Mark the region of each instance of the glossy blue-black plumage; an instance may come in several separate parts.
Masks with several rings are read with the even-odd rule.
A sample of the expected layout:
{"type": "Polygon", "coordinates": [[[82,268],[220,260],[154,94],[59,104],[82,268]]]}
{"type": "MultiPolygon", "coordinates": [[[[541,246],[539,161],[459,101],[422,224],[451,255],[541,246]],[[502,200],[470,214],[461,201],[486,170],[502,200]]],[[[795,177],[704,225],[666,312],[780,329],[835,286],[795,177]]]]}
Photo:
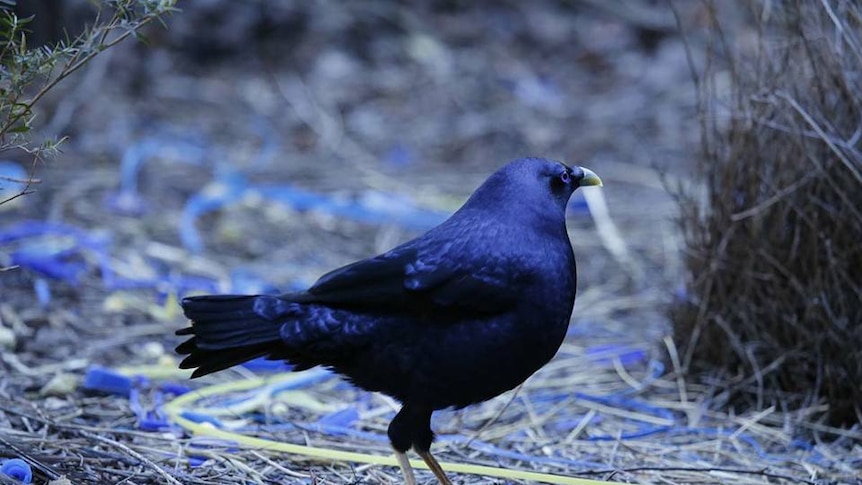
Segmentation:
{"type": "Polygon", "coordinates": [[[477,403],[514,388],[551,359],[564,339],[575,299],[576,281],[575,261],[565,226],[565,205],[585,173],[578,167],[570,168],[558,162],[533,158],[516,160],[494,173],[451,218],[427,233],[384,254],[348,265],[324,275],[307,291],[277,296],[220,295],[185,298],[181,305],[193,325],[177,333],[192,336],[176,349],[187,356],[181,367],[196,368],[194,376],[204,375],[259,356],[290,361],[300,370],[319,365],[330,367],[364,389],[383,392],[401,401],[405,406],[389,428],[394,448],[404,451],[411,446],[427,451],[433,438],[428,421],[433,410],[477,403]]]}

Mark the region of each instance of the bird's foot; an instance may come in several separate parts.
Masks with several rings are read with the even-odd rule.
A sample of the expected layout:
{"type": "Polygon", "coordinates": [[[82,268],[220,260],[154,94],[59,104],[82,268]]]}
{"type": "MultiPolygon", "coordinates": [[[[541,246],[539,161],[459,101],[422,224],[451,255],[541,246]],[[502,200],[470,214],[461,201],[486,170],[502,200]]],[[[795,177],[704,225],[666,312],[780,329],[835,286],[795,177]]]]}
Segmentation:
{"type": "Polygon", "coordinates": [[[395,455],[405,480],[405,485],[416,485],[416,481],[414,473],[412,467],[406,454],[395,449],[395,455]]]}
{"type": "Polygon", "coordinates": [[[437,460],[431,455],[430,451],[419,451],[417,452],[437,478],[441,485],[452,485],[452,483],[447,477],[444,471],[437,460]]]}

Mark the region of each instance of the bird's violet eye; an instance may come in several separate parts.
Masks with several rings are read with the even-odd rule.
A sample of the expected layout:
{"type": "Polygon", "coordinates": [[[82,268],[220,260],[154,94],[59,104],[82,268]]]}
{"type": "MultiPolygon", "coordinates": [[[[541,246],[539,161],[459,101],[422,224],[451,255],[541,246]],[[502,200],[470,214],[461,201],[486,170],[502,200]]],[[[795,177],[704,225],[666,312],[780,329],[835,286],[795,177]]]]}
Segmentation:
{"type": "Polygon", "coordinates": [[[570,182],[570,175],[568,171],[563,171],[559,176],[560,181],[567,184],[570,182]]]}

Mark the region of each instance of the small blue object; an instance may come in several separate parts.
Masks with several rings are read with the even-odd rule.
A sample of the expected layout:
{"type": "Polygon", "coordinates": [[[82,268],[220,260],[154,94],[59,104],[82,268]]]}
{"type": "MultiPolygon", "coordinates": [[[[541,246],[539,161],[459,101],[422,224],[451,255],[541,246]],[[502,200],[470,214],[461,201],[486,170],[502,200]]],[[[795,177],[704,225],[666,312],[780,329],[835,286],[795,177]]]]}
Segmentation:
{"type": "Polygon", "coordinates": [[[133,379],[110,369],[99,366],[90,366],[87,371],[84,379],[83,388],[88,390],[97,391],[128,397],[131,392],[133,384],[133,379]]]}
{"type": "Polygon", "coordinates": [[[23,483],[28,484],[32,482],[32,471],[30,466],[26,461],[16,458],[15,458],[4,461],[0,467],[0,474],[6,475],[23,483]]]}
{"type": "Polygon", "coordinates": [[[149,160],[172,151],[178,161],[183,162],[199,163],[204,157],[204,151],[198,146],[192,143],[184,142],[175,142],[169,133],[157,133],[152,136],[143,139],[132,145],[124,152],[120,164],[120,186],[119,190],[107,196],[104,201],[107,206],[118,213],[136,215],[146,212],[147,208],[145,199],[140,196],[138,189],[138,180],[141,169],[149,160]]]}
{"type": "Polygon", "coordinates": [[[182,212],[180,226],[180,238],[185,248],[193,252],[201,252],[204,248],[203,240],[195,226],[196,220],[203,214],[217,210],[224,206],[239,200],[246,194],[247,184],[246,180],[240,173],[233,171],[223,171],[218,174],[215,181],[206,186],[199,192],[187,200],[182,212]]]}
{"type": "Polygon", "coordinates": [[[41,307],[45,308],[50,303],[51,299],[51,289],[48,281],[44,278],[39,277],[35,279],[33,284],[34,292],[41,307]]]}
{"type": "Polygon", "coordinates": [[[269,360],[264,357],[260,357],[246,362],[241,365],[243,367],[254,372],[289,372],[293,367],[279,360],[269,360]]]}
{"type": "Polygon", "coordinates": [[[119,191],[114,193],[110,193],[104,197],[103,202],[107,207],[120,214],[138,216],[144,214],[147,210],[146,201],[136,192],[119,191]]]}
{"type": "Polygon", "coordinates": [[[144,405],[141,394],[141,389],[146,387],[150,384],[145,378],[137,377],[133,379],[133,386],[130,391],[129,397],[130,401],[130,407],[137,417],[137,428],[143,431],[154,432],[169,428],[170,424],[162,411],[163,399],[163,394],[159,391],[154,393],[152,406],[148,407],[144,405]]]}
{"type": "Polygon", "coordinates": [[[203,413],[196,412],[192,411],[184,411],[180,413],[180,416],[190,421],[197,423],[207,423],[211,424],[217,428],[223,428],[223,425],[219,419],[213,416],[203,413]]]}
{"type": "Polygon", "coordinates": [[[356,408],[352,406],[326,415],[320,418],[317,424],[324,426],[349,427],[360,418],[359,413],[356,408]]]}
{"type": "MultiPolygon", "coordinates": [[[[58,279],[75,284],[88,269],[85,256],[94,255],[99,261],[109,261],[107,252],[110,238],[96,234],[92,234],[71,226],[34,220],[26,220],[0,229],[0,243],[15,243],[24,239],[33,238],[10,253],[11,265],[19,265],[50,279],[58,279]]],[[[37,283],[35,290],[40,303],[44,305],[50,301],[50,289],[47,283],[37,283]]],[[[102,266],[103,277],[111,271],[102,266]]]]}
{"type": "Polygon", "coordinates": [[[161,384],[159,388],[163,393],[178,396],[188,393],[191,389],[187,386],[182,384],[171,382],[166,382],[161,384]]]}
{"type": "Polygon", "coordinates": [[[597,365],[613,365],[614,359],[618,359],[623,367],[628,367],[635,363],[646,361],[647,355],[645,350],[631,347],[625,344],[606,344],[602,345],[596,345],[586,349],[586,356],[597,365]]]}

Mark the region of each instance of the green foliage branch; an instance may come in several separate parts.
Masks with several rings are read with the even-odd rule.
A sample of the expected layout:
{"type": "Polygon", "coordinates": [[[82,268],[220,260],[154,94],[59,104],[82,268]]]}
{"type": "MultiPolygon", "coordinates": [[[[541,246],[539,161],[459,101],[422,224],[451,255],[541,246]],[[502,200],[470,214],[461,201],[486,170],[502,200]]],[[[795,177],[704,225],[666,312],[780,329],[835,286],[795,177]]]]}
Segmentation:
{"type": "Polygon", "coordinates": [[[33,107],[61,82],[83,67],[99,54],[131,37],[145,41],[140,29],[154,21],[163,22],[164,17],[175,10],[176,0],[102,0],[92,23],[76,38],[68,38],[53,45],[32,48],[28,46],[27,27],[34,17],[20,18],[12,11],[15,1],[0,0],[0,154],[13,150],[20,150],[32,156],[32,163],[26,180],[18,180],[0,176],[5,180],[23,184],[24,188],[12,195],[0,193],[0,205],[32,192],[32,186],[40,182],[35,176],[39,161],[56,153],[64,138],[48,139],[34,143],[32,132],[37,119],[33,107]]]}

